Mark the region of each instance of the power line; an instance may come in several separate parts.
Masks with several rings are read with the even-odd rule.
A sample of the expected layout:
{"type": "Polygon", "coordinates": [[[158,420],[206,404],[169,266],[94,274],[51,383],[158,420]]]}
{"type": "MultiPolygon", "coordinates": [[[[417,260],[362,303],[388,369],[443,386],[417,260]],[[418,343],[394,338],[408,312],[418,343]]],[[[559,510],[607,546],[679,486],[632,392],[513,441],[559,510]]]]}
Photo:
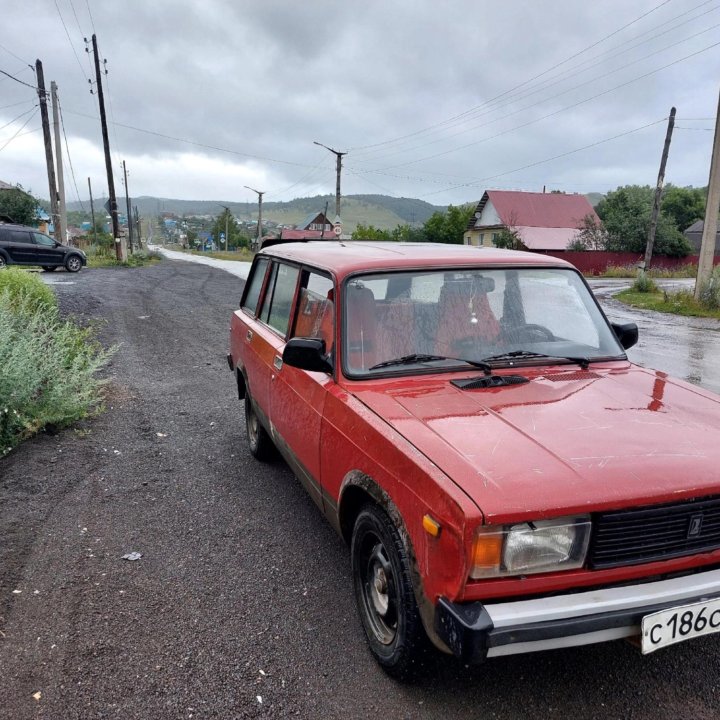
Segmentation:
{"type": "Polygon", "coordinates": [[[33,111],[33,109],[38,108],[36,107],[38,106],[34,105],[30,109],[25,111],[15,118],[1,127],[0,126],[0,131],[11,125],[21,118],[25,115],[33,111]]]}
{"type": "Polygon", "coordinates": [[[68,29],[64,20],[58,4],[57,0],[53,0],[59,17],[72,50],[82,74],[84,79],[89,82],[89,78],[85,72],[69,33],[68,29]]]}
{"type": "Polygon", "coordinates": [[[23,100],[18,102],[3,106],[0,107],[0,111],[21,105],[26,105],[28,101],[27,100],[23,100]]]}
{"type": "Polygon", "coordinates": [[[0,44],[0,48],[24,64],[29,66],[32,67],[31,63],[26,62],[25,60],[4,46],[0,44]]]}
{"type": "Polygon", "coordinates": [[[479,140],[441,152],[414,160],[382,168],[384,170],[410,165],[450,154],[505,135],[516,130],[524,128],[579,106],[646,78],[672,66],[689,59],[720,45],[720,41],[704,48],[632,79],[584,99],[537,118],[479,140]]]}
{"type": "Polygon", "coordinates": [[[465,187],[471,187],[500,177],[544,164],[600,145],[626,136],[647,128],[666,122],[667,117],[661,119],[610,137],[589,144],[569,151],[510,170],[480,179],[471,183],[466,183],[457,185],[422,195],[421,197],[425,197],[465,187]]]}
{"type": "Polygon", "coordinates": [[[35,116],[37,114],[38,108],[35,108],[35,111],[18,130],[1,148],[0,146],[0,153],[15,139],[20,135],[20,133],[29,123],[35,116]]]}
{"type": "MultiPolygon", "coordinates": [[[[651,14],[670,2],[672,0],[664,0],[660,4],[609,34],[540,73],[500,94],[483,104],[440,122],[429,126],[421,130],[402,136],[378,143],[351,148],[353,153],[361,149],[365,149],[391,143],[404,138],[411,137],[426,132],[431,129],[441,126],[463,117],[488,104],[524,86],[545,75],[588,51],[651,14]]],[[[709,2],[713,0],[706,0],[709,2]]]]}
{"type": "Polygon", "coordinates": [[[90,18],[91,24],[93,31],[94,35],[96,32],[93,18],[92,13],[90,7],[89,0],[86,0],[86,3],[88,14],[90,18]]]}
{"type": "Polygon", "coordinates": [[[73,166],[69,149],[69,146],[65,129],[62,108],[59,98],[58,99],[58,105],[62,131],[65,143],[66,154],[70,168],[77,199],[80,204],[82,211],[85,212],[83,204],[80,198],[73,166]]]}
{"type": "MultiPolygon", "coordinates": [[[[500,118],[491,119],[464,129],[440,139],[431,141],[403,150],[398,150],[377,158],[371,158],[376,162],[380,159],[399,155],[426,147],[466,133],[476,129],[490,125],[497,122],[522,113],[544,103],[562,96],[603,79],[626,69],[660,53],[720,27],[720,23],[712,26],[646,55],[631,62],[575,85],[551,96],[525,106],[504,115],[500,118]]],[[[492,108],[481,114],[485,114],[493,112],[500,108],[492,108]]]]}
{"type": "Polygon", "coordinates": [[[13,75],[5,71],[0,69],[0,73],[10,78],[23,85],[32,89],[37,92],[38,89],[37,86],[27,83],[19,79],[13,75]]]}

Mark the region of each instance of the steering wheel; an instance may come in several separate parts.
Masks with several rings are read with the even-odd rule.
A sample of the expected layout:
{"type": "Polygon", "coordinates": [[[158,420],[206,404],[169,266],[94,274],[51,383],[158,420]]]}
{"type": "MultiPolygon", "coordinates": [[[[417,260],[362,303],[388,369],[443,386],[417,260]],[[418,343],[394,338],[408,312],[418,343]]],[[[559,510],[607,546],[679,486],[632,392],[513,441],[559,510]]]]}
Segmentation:
{"type": "Polygon", "coordinates": [[[514,340],[520,339],[530,342],[554,341],[556,339],[553,333],[547,327],[537,324],[528,323],[528,324],[506,328],[504,334],[514,340]]]}

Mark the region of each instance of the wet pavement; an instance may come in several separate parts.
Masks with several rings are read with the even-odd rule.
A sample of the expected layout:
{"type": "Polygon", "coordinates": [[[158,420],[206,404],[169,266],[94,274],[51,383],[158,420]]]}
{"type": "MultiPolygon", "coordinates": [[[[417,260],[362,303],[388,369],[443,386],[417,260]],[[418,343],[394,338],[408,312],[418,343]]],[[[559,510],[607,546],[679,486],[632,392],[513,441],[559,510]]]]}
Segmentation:
{"type": "MultiPolygon", "coordinates": [[[[613,295],[631,284],[632,280],[622,279],[593,278],[588,281],[611,322],[636,322],[639,328],[639,343],[628,351],[629,358],[637,364],[662,371],[720,394],[720,319],[687,317],[632,308],[614,299],[613,295]]],[[[685,289],[693,290],[694,279],[680,280],[658,280],[660,287],[670,290],[685,289]]]]}

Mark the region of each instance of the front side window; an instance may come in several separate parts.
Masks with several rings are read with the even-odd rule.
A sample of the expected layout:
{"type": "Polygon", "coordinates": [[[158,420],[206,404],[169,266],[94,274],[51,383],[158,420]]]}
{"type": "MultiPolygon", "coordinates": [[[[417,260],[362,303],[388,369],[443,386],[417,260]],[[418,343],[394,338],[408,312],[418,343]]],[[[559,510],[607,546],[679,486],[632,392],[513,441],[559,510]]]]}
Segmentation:
{"type": "Polygon", "coordinates": [[[260,313],[261,319],[284,337],[287,335],[293,302],[299,274],[299,268],[281,263],[274,262],[260,313]]]}
{"type": "Polygon", "coordinates": [[[322,338],[325,342],[327,353],[331,352],[334,338],[334,285],[331,278],[312,272],[307,272],[305,281],[298,294],[298,311],[296,316],[293,337],[322,338]]]}
{"type": "Polygon", "coordinates": [[[49,237],[41,233],[33,232],[33,237],[35,244],[48,247],[55,247],[55,241],[49,237]]]}
{"type": "Polygon", "coordinates": [[[344,285],[343,367],[350,376],[370,376],[379,372],[413,373],[462,367],[461,360],[486,361],[500,367],[513,363],[544,364],[570,357],[594,359],[624,357],[624,353],[590,293],[576,271],[560,268],[507,268],[503,269],[457,269],[371,274],[353,277],[344,285]],[[434,360],[423,356],[438,356],[434,360]]]}

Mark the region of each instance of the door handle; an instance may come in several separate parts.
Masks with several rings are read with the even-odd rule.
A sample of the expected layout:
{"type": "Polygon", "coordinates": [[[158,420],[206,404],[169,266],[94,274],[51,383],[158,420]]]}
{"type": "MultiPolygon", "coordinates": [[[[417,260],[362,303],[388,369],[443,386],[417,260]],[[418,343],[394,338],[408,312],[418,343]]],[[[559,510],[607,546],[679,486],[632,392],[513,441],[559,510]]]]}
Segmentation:
{"type": "Polygon", "coordinates": [[[246,341],[251,341],[253,337],[253,333],[252,330],[247,330],[246,337],[246,341]]]}
{"type": "Polygon", "coordinates": [[[274,358],[273,362],[274,368],[278,371],[282,370],[283,362],[281,357],[276,355],[274,358]]]}

